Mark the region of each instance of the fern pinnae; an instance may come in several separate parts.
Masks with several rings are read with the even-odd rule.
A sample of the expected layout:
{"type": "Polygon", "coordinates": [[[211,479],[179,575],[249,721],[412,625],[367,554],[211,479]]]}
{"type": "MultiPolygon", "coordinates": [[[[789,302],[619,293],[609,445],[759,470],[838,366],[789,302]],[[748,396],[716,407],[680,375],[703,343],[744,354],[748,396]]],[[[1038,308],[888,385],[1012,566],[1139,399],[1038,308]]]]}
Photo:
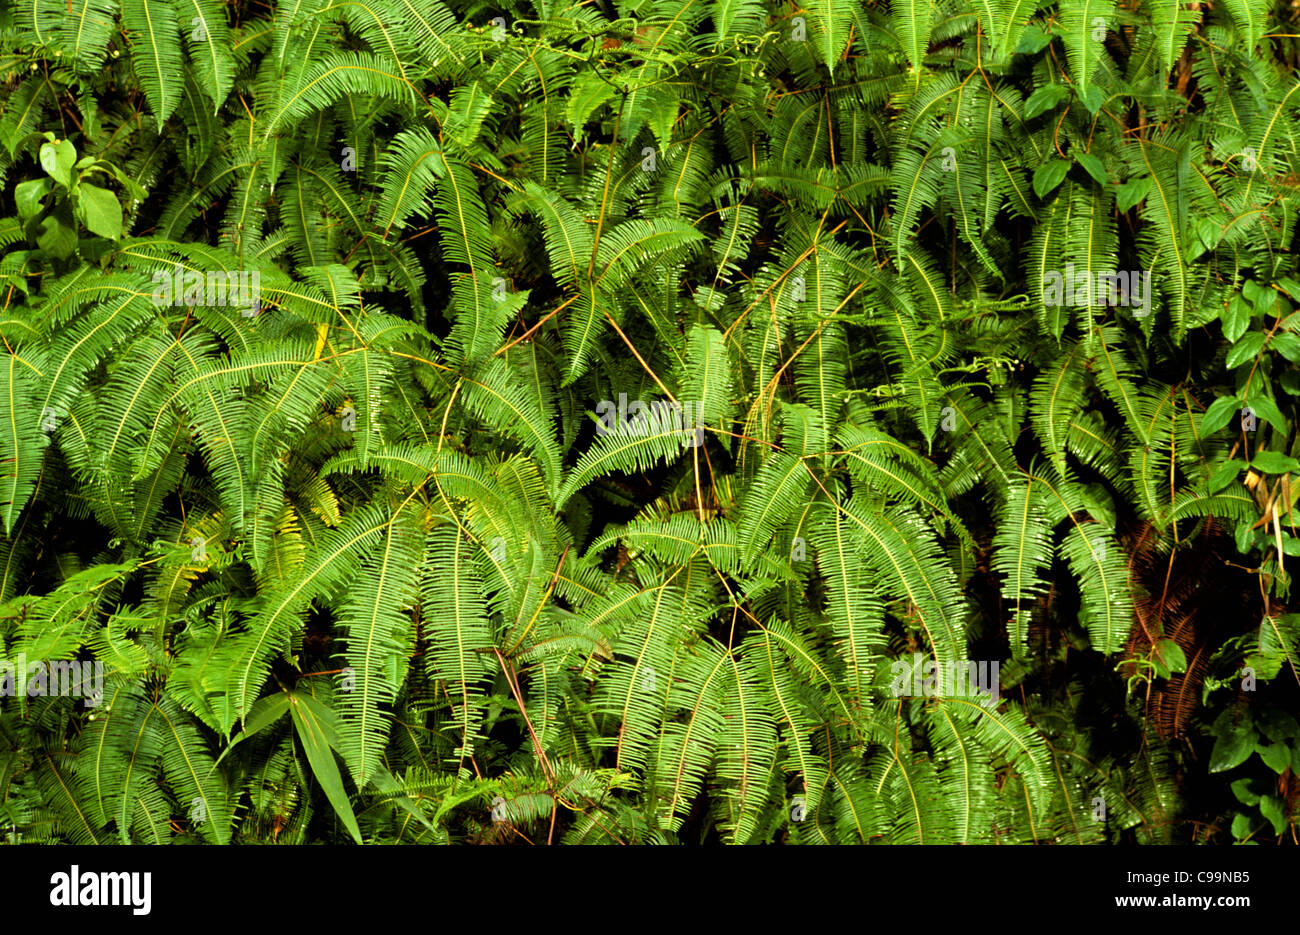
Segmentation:
{"type": "Polygon", "coordinates": [[[414,508],[404,505],[396,511],[370,561],[351,583],[339,617],[348,634],[348,660],[357,684],[343,694],[339,713],[341,752],[359,788],[364,787],[376,768],[387,740],[387,718],[382,708],[393,705],[407,666],[405,655],[413,627],[407,612],[416,600],[416,574],[422,546],[415,523],[414,508]]]}
{"type": "MultiPolygon", "coordinates": [[[[52,843],[541,843],[943,843],[1276,840],[1274,824],[1243,799],[1241,821],[1220,820],[1217,772],[1196,780],[1200,746],[1270,722],[1267,697],[1300,664],[1285,592],[1291,528],[1259,513],[1288,492],[1300,273],[1290,252],[1299,86],[1261,0],[1232,0],[1208,13],[1185,1],[900,0],[880,8],[829,0],[783,12],[749,0],[649,0],[622,20],[598,3],[492,18],[452,0],[279,0],[253,9],[241,0],[35,0],[0,28],[36,67],[8,77],[0,116],[0,167],[13,217],[0,217],[3,358],[0,365],[0,642],[7,656],[104,663],[107,706],[90,712],[66,698],[1,697],[9,820],[27,836],[52,843]],[[889,673],[998,652],[1012,654],[1002,674],[1026,689],[990,699],[902,690],[889,673]],[[207,283],[256,272],[260,307],[154,289],[175,273],[207,283]],[[1267,612],[1264,626],[1202,625],[1218,601],[1267,612]],[[1127,263],[1150,293],[1100,296],[1093,287],[1127,263]],[[1232,702],[1226,638],[1261,683],[1232,702]],[[1132,627],[1159,603],[1165,643],[1132,627]],[[1058,296],[1054,277],[1074,270],[1089,288],[1058,296]],[[1089,822],[1086,803],[1100,794],[1111,815],[1089,822]]],[[[1234,766],[1234,776],[1269,775],[1267,751],[1234,766]]]]}

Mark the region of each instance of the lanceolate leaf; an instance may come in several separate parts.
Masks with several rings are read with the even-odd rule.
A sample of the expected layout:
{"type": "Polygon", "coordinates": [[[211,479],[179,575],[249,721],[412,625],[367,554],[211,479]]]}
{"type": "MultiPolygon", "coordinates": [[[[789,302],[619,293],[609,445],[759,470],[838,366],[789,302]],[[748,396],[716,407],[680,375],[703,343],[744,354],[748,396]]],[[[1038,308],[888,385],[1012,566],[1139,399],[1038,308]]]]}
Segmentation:
{"type": "Polygon", "coordinates": [[[360,831],[334,756],[334,747],[338,745],[337,731],[331,710],[308,695],[293,692],[290,696],[290,712],[298,738],[303,747],[315,778],[319,782],[335,812],[357,844],[363,844],[360,831]]]}

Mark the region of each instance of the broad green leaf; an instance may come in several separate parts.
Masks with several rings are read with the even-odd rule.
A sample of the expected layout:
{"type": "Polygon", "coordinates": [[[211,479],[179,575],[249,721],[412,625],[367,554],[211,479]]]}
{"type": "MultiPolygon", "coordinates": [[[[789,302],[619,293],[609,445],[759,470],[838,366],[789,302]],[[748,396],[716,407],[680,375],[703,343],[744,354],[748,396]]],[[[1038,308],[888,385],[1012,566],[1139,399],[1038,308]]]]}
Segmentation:
{"type": "Polygon", "coordinates": [[[1042,198],[1055,189],[1064,179],[1070,164],[1062,159],[1053,159],[1035,168],[1033,176],[1033,187],[1035,194],[1042,198]]]}
{"type": "Polygon", "coordinates": [[[1220,314],[1224,337],[1230,342],[1235,343],[1246,331],[1249,326],[1251,318],[1251,310],[1249,305],[1241,296],[1234,296],[1227,303],[1226,307],[1220,314]]]}
{"type": "Polygon", "coordinates": [[[1119,188],[1116,201],[1117,209],[1122,212],[1127,212],[1143,200],[1151,189],[1152,181],[1149,176],[1131,179],[1123,183],[1119,188]]]}
{"type": "Polygon", "coordinates": [[[1055,108],[1063,101],[1069,97],[1069,89],[1065,85],[1057,84],[1047,84],[1035,90],[1029,97],[1025,104],[1024,113],[1024,118],[1028,120],[1055,108]]]}
{"type": "Polygon", "coordinates": [[[1254,740],[1253,733],[1249,731],[1241,731],[1219,735],[1212,749],[1208,768],[1211,773],[1222,772],[1240,765],[1250,756],[1254,749],[1254,740]]]}
{"type": "Polygon", "coordinates": [[[91,232],[100,236],[115,240],[121,237],[123,220],[121,206],[114,192],[82,182],[77,188],[78,208],[86,226],[91,232]]]}
{"type": "Polygon", "coordinates": [[[1155,651],[1157,656],[1169,673],[1182,673],[1187,671],[1187,663],[1182,648],[1173,639],[1160,639],[1155,645],[1155,651]]]}
{"type": "Polygon", "coordinates": [[[39,159],[42,169],[56,182],[66,189],[70,189],[73,184],[72,169],[77,157],[74,145],[66,139],[53,143],[46,142],[40,146],[39,159]]]}
{"type": "Polygon", "coordinates": [[[1104,186],[1108,184],[1109,178],[1105,166],[1101,159],[1089,153],[1077,153],[1075,159],[1099,184],[1104,186]]]}
{"type": "Polygon", "coordinates": [[[51,179],[33,179],[19,184],[15,187],[14,196],[19,217],[25,221],[34,217],[41,212],[41,201],[51,190],[51,179]]]}
{"type": "Polygon", "coordinates": [[[1265,746],[1257,745],[1256,749],[1264,763],[1276,773],[1280,774],[1290,767],[1291,759],[1291,749],[1284,743],[1276,742],[1265,746]]]}
{"type": "Polygon", "coordinates": [[[1229,423],[1238,412],[1241,407],[1241,402],[1238,398],[1220,397],[1210,405],[1201,420],[1200,429],[1203,434],[1208,435],[1217,431],[1229,423]]]}
{"type": "Polygon", "coordinates": [[[1282,454],[1274,451],[1260,451],[1255,454],[1250,463],[1252,467],[1261,472],[1271,474],[1286,473],[1300,470],[1300,460],[1282,454]]]}
{"type": "Polygon", "coordinates": [[[1255,331],[1246,334],[1232,345],[1229,351],[1225,362],[1227,367],[1231,369],[1253,361],[1264,347],[1266,337],[1263,332],[1255,331]]]}

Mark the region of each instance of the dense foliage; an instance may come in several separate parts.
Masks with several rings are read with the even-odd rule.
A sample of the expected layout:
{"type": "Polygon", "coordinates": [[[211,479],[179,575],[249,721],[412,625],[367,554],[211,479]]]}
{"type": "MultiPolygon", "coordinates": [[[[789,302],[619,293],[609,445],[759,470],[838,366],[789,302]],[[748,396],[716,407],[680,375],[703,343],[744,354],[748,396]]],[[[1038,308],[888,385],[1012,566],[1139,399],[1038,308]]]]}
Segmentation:
{"type": "Polygon", "coordinates": [[[10,672],[0,704],[0,820],[10,840],[80,842],[1296,842],[1300,617],[1291,614],[1300,345],[1297,233],[1300,103],[1294,4],[1084,0],[813,0],[800,7],[749,0],[643,0],[638,4],[454,0],[23,0],[0,20],[0,290],[0,660],[10,672]],[[982,690],[947,690],[941,677],[971,662],[982,690]]]}

